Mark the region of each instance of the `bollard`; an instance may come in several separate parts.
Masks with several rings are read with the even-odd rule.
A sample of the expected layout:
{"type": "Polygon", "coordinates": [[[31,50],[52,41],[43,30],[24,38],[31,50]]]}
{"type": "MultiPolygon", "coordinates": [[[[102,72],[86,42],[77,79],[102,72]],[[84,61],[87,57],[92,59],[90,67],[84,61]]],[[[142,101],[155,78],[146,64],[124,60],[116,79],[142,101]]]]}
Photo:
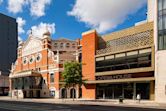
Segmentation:
{"type": "Polygon", "coordinates": [[[119,103],[123,103],[123,97],[121,95],[119,98],[119,103]]]}

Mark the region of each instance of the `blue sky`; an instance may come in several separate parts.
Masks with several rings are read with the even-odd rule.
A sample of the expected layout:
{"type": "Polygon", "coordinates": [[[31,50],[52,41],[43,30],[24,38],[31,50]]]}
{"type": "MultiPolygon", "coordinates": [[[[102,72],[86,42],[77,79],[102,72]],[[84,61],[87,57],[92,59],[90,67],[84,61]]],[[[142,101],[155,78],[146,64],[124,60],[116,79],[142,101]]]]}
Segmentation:
{"type": "Polygon", "coordinates": [[[28,30],[30,30],[33,25],[34,33],[38,28],[42,28],[38,25],[42,23],[45,25],[45,24],[50,25],[50,28],[55,28],[53,29],[55,30],[52,29],[52,36],[54,39],[62,37],[70,39],[74,39],[81,38],[81,33],[88,30],[93,29],[97,29],[97,30],[101,35],[104,34],[110,33],[114,31],[120,30],[135,25],[133,24],[137,22],[146,19],[147,6],[146,5],[146,0],[117,0],[117,4],[114,0],[78,0],[37,0],[40,2],[36,2],[36,0],[0,0],[0,13],[2,13],[8,15],[17,19],[20,18],[20,22],[18,22],[23,24],[21,26],[20,24],[19,36],[24,40],[26,40],[28,35],[27,34],[28,30]],[[42,9],[40,8],[38,7],[42,7],[42,9]]]}

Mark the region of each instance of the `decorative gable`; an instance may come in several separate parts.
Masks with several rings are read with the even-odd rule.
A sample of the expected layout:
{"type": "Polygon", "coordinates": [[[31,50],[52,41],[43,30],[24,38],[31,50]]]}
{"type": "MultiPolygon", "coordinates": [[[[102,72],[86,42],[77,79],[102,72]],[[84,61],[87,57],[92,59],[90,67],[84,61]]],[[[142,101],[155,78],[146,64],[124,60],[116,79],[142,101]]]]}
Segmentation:
{"type": "Polygon", "coordinates": [[[42,43],[41,39],[34,37],[30,37],[24,45],[23,48],[22,52],[22,56],[26,56],[40,51],[42,50],[42,43]]]}

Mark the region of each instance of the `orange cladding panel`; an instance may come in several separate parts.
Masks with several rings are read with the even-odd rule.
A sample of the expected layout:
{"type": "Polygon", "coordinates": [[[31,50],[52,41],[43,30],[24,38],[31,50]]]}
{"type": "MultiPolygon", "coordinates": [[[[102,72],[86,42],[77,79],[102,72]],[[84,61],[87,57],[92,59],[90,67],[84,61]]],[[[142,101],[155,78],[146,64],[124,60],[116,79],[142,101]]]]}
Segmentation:
{"type": "MultiPolygon", "coordinates": [[[[82,70],[82,74],[84,79],[87,80],[95,80],[95,53],[97,49],[98,39],[96,32],[97,31],[94,31],[85,35],[83,35],[82,40],[82,64],[83,62],[82,70]]],[[[82,96],[83,98],[94,99],[96,98],[96,92],[95,94],[96,88],[96,86],[94,85],[88,85],[90,84],[87,85],[82,87],[82,96]]]]}

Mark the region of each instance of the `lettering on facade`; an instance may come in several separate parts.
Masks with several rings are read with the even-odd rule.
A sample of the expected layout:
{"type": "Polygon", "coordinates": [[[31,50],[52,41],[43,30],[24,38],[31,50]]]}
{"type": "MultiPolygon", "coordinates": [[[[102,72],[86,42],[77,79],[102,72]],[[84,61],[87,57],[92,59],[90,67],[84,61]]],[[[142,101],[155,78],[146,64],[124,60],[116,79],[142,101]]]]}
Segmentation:
{"type": "Polygon", "coordinates": [[[96,80],[107,80],[120,79],[125,79],[132,78],[132,75],[130,74],[120,74],[122,75],[117,75],[103,76],[98,76],[97,75],[96,80]]]}

